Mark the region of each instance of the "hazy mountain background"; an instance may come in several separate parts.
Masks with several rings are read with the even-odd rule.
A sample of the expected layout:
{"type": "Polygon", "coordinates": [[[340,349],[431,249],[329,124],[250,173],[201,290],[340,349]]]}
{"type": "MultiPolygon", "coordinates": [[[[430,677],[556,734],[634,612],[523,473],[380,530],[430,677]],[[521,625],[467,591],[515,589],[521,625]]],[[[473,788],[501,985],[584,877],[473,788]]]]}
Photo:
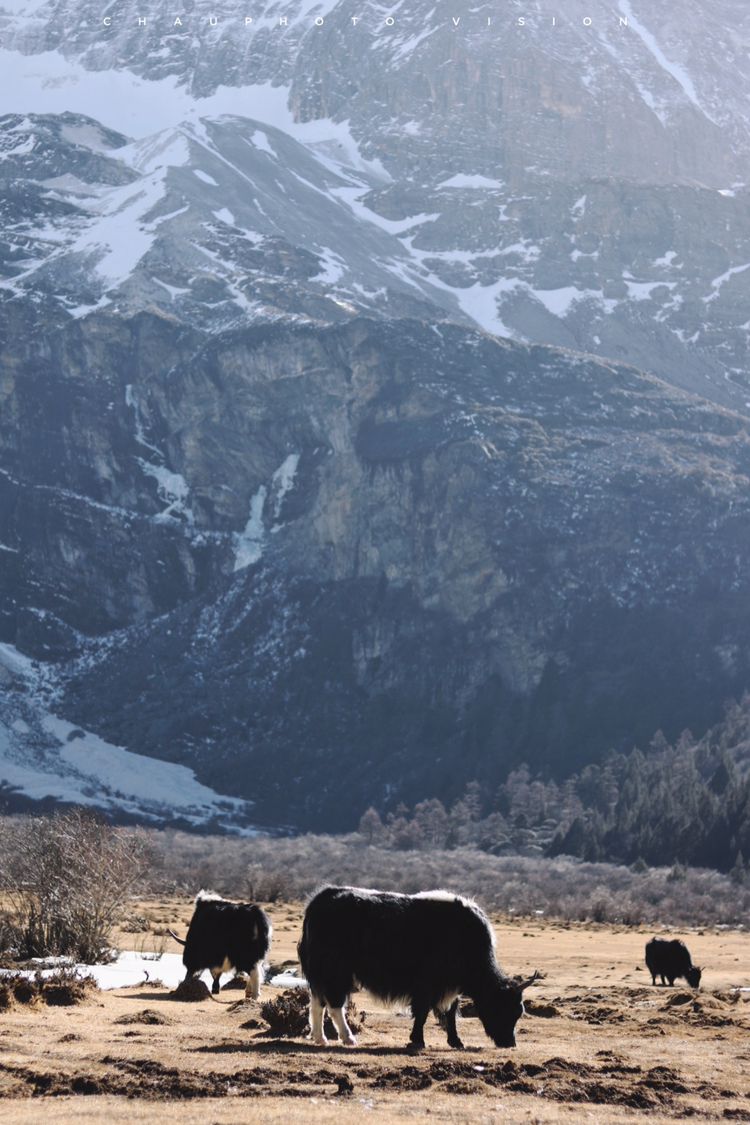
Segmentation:
{"type": "Polygon", "coordinates": [[[750,234],[750,17],[745,4],[632,0],[491,5],[339,3],[235,6],[194,2],[178,14],[162,5],[12,2],[0,9],[0,676],[0,776],[9,799],[76,799],[159,820],[340,830],[354,826],[369,804],[384,812],[433,796],[449,804],[476,780],[487,806],[520,763],[557,781],[663,733],[672,744],[687,726],[700,737],[750,685],[750,384],[748,373],[750,234]]]}

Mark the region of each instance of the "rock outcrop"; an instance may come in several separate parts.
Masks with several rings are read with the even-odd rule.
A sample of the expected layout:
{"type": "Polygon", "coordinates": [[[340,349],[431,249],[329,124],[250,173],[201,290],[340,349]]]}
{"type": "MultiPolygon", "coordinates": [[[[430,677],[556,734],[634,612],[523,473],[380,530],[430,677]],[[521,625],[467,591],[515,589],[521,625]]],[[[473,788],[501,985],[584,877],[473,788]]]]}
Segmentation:
{"type": "Polygon", "coordinates": [[[508,343],[456,324],[360,319],[340,326],[266,325],[208,336],[155,312],[126,317],[106,313],[6,334],[3,368],[25,372],[7,385],[0,420],[6,471],[0,481],[6,585],[4,637],[39,659],[64,660],[57,675],[66,716],[122,746],[193,766],[202,783],[254,799],[260,820],[346,827],[368,802],[436,794],[448,800],[473,776],[493,786],[519,761],[566,772],[614,745],[625,750],[657,729],[706,725],[721,700],[746,683],[750,449],[744,419],[637,371],[553,348],[508,343]],[[13,352],[17,340],[43,340],[40,348],[13,352]]]}

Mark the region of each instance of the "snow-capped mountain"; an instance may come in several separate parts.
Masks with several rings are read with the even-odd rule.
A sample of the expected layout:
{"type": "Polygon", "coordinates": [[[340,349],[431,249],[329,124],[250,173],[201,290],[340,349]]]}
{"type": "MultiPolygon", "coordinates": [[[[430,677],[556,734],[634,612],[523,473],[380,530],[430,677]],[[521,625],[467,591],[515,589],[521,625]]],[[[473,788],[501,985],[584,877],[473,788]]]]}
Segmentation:
{"type": "Polygon", "coordinates": [[[361,312],[385,311],[395,299],[398,310],[461,317],[460,305],[446,286],[433,286],[391,229],[411,224],[361,221],[355,199],[385,179],[362,166],[342,173],[312,157],[306,148],[283,132],[246,118],[223,117],[187,123],[133,143],[82,116],[7,116],[0,121],[0,166],[15,188],[6,208],[6,292],[47,294],[75,317],[111,305],[130,310],[150,304],[221,330],[232,323],[287,314],[328,322],[361,312]]]}
{"type": "Polygon", "coordinates": [[[372,802],[454,794],[474,776],[491,788],[521,759],[560,772],[655,733],[714,722],[724,698],[747,687],[748,362],[750,17],[740,0],[682,4],[678,18],[666,0],[568,0],[460,8],[440,2],[255,4],[246,11],[198,0],[181,13],[161,5],[12,2],[0,11],[4,79],[0,96],[0,640],[42,663],[32,681],[7,671],[6,727],[15,765],[44,742],[43,770],[62,768],[50,717],[118,748],[195,770],[199,784],[252,801],[259,823],[344,826],[372,802]]]}
{"type": "Polygon", "coordinates": [[[450,4],[414,3],[393,9],[352,3],[257,7],[248,17],[229,4],[197,4],[178,17],[161,6],[30,4],[6,13],[3,32],[4,106],[21,117],[4,119],[5,171],[23,193],[44,196],[40,215],[8,213],[9,256],[19,258],[21,283],[65,295],[72,310],[131,294],[164,307],[199,294],[190,316],[301,315],[327,319],[397,306],[412,315],[426,299],[452,317],[514,339],[552,343],[634,364],[742,412],[750,411],[747,380],[748,122],[750,19],[742,2],[682,5],[678,19],[668,3],[568,2],[560,12],[514,0],[497,13],[490,4],[456,14],[450,4]],[[121,140],[82,120],[54,139],[58,166],[88,168],[80,184],[23,155],[23,146],[49,143],[51,125],[26,116],[62,110],[82,114],[120,132],[121,140]],[[92,179],[107,158],[113,163],[101,184],[92,179]],[[61,206],[48,222],[52,191],[61,206]]]}

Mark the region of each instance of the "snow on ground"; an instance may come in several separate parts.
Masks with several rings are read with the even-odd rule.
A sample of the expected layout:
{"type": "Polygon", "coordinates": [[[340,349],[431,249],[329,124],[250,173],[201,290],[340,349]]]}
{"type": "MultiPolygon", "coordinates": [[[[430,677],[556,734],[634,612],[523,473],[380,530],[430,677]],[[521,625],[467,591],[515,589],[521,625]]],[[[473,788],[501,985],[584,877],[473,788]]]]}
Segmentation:
{"type": "Polygon", "coordinates": [[[203,182],[211,186],[216,187],[220,186],[214,178],[200,169],[193,169],[193,174],[203,182]]]}
{"type": "MultiPolygon", "coordinates": [[[[186,976],[180,953],[153,953],[133,951],[121,951],[114,962],[106,964],[89,965],[81,964],[72,966],[80,974],[93,976],[99,987],[105,990],[132,986],[159,979],[167,988],[174,989],[186,976]]],[[[282,987],[293,987],[306,986],[305,979],[291,972],[284,972],[270,978],[270,983],[282,987]]],[[[43,977],[52,976],[63,965],[70,965],[66,958],[39,958],[39,969],[43,977]]],[[[207,969],[201,977],[210,988],[212,980],[207,969]]],[[[30,978],[36,975],[34,970],[26,970],[20,974],[30,978]]],[[[8,975],[15,970],[0,970],[0,975],[8,975]]],[[[225,976],[221,979],[225,983],[230,977],[225,976]]]]}
{"type": "Polygon", "coordinates": [[[334,285],[340,281],[344,274],[346,269],[346,264],[340,256],[327,247],[323,247],[319,252],[319,256],[322,260],[321,271],[315,275],[315,280],[322,283],[334,285]]]}

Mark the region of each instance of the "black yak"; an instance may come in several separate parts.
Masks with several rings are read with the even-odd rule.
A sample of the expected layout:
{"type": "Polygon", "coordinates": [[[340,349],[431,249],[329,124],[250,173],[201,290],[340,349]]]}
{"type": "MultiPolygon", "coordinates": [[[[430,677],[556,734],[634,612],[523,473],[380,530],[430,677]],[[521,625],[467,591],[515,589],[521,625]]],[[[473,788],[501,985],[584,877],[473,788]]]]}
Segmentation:
{"type": "Polygon", "coordinates": [[[324,1044],[323,1018],[326,1005],[343,1043],[352,1046],[356,1042],[343,1013],[349,994],[359,986],[383,1002],[408,1005],[414,1020],[409,1043],[413,1051],[424,1047],[423,1028],[430,1009],[444,1017],[450,1047],[463,1047],[456,1030],[456,1012],[459,995],[470,997],[487,1034],[499,1047],[515,1047],[515,1026],[523,1010],[522,992],[537,976],[518,984],[501,972],[495,953],[495,937],[488,919],[476,904],[451,892],[435,891],[409,895],[350,887],[328,886],[319,891],[307,905],[298,951],[302,968],[310,988],[310,1019],[313,1041],[324,1044]]]}
{"type": "Polygon", "coordinates": [[[210,969],[213,979],[212,993],[219,993],[221,973],[234,969],[248,973],[246,997],[259,998],[262,975],[262,963],[269,950],[272,933],[272,925],[265,911],[258,905],[232,902],[210,892],[200,891],[195,900],[195,909],[188,930],[186,939],[180,939],[170,928],[169,933],[184,947],[183,962],[186,969],[186,979],[206,969],[210,969]]]}
{"type": "Polygon", "coordinates": [[[702,970],[692,964],[691,955],[685,943],[680,940],[667,940],[654,937],[646,944],[645,951],[646,964],[652,976],[652,983],[656,985],[656,977],[660,975],[662,986],[668,981],[670,987],[678,976],[685,978],[691,987],[697,988],[700,984],[702,970]]]}

